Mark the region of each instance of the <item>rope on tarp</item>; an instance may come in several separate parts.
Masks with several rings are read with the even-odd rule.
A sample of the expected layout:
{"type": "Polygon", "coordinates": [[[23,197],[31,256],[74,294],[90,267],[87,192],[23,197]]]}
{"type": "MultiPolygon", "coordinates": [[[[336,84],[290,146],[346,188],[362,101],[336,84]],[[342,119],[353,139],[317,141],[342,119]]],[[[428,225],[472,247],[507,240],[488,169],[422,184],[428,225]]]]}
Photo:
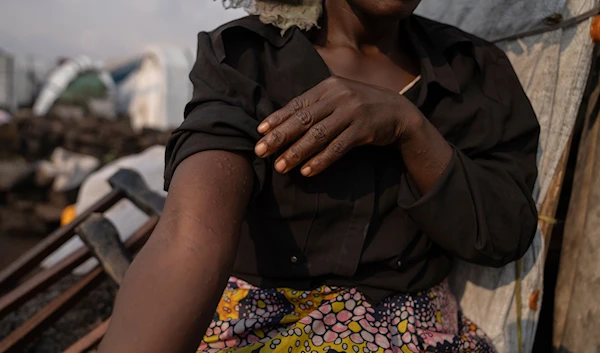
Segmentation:
{"type": "Polygon", "coordinates": [[[517,349],[518,353],[523,353],[523,339],[522,320],[522,285],[521,281],[522,265],[522,259],[518,259],[515,264],[515,271],[516,283],[515,281],[516,308],[517,322],[516,320],[517,340],[517,349]]]}
{"type": "Polygon", "coordinates": [[[564,20],[560,14],[554,14],[544,19],[543,26],[519,33],[499,38],[492,40],[493,44],[504,41],[513,40],[540,34],[568,27],[578,24],[592,17],[600,14],[600,5],[579,15],[564,20]]]}

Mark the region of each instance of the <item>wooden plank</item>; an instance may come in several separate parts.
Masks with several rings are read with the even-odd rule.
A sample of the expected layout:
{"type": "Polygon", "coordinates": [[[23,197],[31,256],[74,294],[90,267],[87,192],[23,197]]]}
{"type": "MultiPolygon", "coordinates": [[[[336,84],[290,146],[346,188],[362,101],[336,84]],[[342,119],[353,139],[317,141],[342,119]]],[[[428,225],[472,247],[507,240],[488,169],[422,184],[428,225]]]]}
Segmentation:
{"type": "Polygon", "coordinates": [[[30,341],[38,332],[44,329],[46,325],[54,321],[77,302],[80,297],[88,291],[105,276],[101,267],[96,267],[94,270],[85,276],[69,289],[57,297],[9,335],[4,340],[0,342],[0,353],[14,352],[25,343],[30,341]]]}
{"type": "Polygon", "coordinates": [[[62,353],[83,353],[87,352],[99,344],[106,332],[108,328],[110,322],[110,318],[109,318],[81,339],[67,349],[62,353]]]}
{"type": "MultiPolygon", "coordinates": [[[[0,353],[14,352],[25,343],[30,341],[36,334],[51,324],[67,310],[77,303],[80,298],[104,277],[104,272],[101,266],[97,266],[93,271],[83,277],[73,286],[52,301],[28,320],[21,326],[14,331],[0,343],[0,353]]],[[[126,243],[127,248],[133,250],[140,248],[145,242],[158,222],[158,217],[151,217],[126,243]]]]}
{"type": "Polygon", "coordinates": [[[74,231],[77,226],[93,213],[97,212],[101,213],[106,211],[122,198],[122,194],[118,191],[113,190],[80,215],[72,223],[60,228],[45,238],[33,248],[24,254],[6,268],[0,272],[0,292],[6,292],[12,286],[16,285],[17,281],[39,265],[39,263],[74,235],[74,231]]]}
{"type": "MultiPolygon", "coordinates": [[[[590,278],[593,274],[586,274],[581,272],[599,272],[593,267],[594,262],[593,257],[586,262],[582,262],[586,252],[594,250],[587,245],[591,236],[597,233],[600,226],[600,222],[595,215],[600,208],[594,195],[598,192],[597,181],[600,174],[600,123],[598,114],[586,137],[581,143],[573,185],[573,191],[570,202],[561,251],[560,266],[555,295],[553,341],[554,347],[578,347],[584,350],[572,350],[573,352],[588,351],[597,347],[587,346],[595,341],[600,347],[600,340],[595,336],[589,336],[589,332],[598,332],[593,330],[590,323],[584,326],[582,319],[596,311],[600,310],[600,306],[592,298],[597,297],[597,293],[591,290],[594,287],[590,278]],[[583,301],[588,308],[577,308],[583,303],[577,303],[577,293],[583,290],[589,292],[590,297],[583,301]],[[579,339],[568,338],[569,343],[565,345],[567,332],[571,332],[570,336],[580,336],[579,339]],[[574,326],[579,326],[582,331],[579,335],[573,334],[574,326]],[[571,317],[575,314],[581,316],[579,320],[571,317]]],[[[596,279],[600,283],[600,276],[596,279]]]]}
{"type": "Polygon", "coordinates": [[[565,149],[557,166],[555,173],[548,190],[545,199],[538,212],[539,216],[539,227],[544,240],[543,259],[547,258],[553,228],[555,224],[556,220],[555,218],[562,190],[564,178],[571,149],[572,141],[572,137],[571,137],[565,147],[565,149]]]}
{"type": "Polygon", "coordinates": [[[42,271],[36,274],[8,293],[0,298],[0,317],[1,317],[12,311],[54,283],[91,257],[91,255],[87,247],[83,247],[78,250],[52,267],[42,271]]]}
{"type": "Polygon", "coordinates": [[[90,350],[99,343],[104,336],[109,326],[110,318],[109,318],[97,327],[66,350],[62,353],[84,353],[90,350]]]}
{"type": "Polygon", "coordinates": [[[600,74],[598,70],[600,63],[600,46],[597,45],[583,104],[585,108],[585,120],[579,147],[571,197],[565,227],[561,249],[560,264],[555,293],[554,311],[553,346],[556,351],[584,352],[596,350],[600,345],[600,336],[589,333],[600,332],[600,304],[595,300],[600,290],[600,275],[597,269],[600,265],[596,252],[600,249],[600,238],[597,233],[600,228],[600,189],[598,182],[600,175],[600,74]]]}

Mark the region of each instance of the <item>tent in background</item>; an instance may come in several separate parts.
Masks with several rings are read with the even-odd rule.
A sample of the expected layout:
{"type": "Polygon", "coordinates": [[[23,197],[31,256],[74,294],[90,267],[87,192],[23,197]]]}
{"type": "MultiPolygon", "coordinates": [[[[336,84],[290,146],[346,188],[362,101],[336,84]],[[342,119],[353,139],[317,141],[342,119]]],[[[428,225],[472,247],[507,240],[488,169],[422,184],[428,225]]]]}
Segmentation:
{"type": "Polygon", "coordinates": [[[86,106],[90,99],[105,99],[112,102],[116,93],[115,85],[110,75],[104,68],[103,64],[96,62],[85,56],[78,56],[80,57],[68,60],[58,67],[51,73],[33,107],[33,113],[39,116],[46,115],[55,104],[60,102],[71,105],[86,106]]]}
{"type": "Polygon", "coordinates": [[[106,65],[117,85],[117,113],[129,115],[133,128],[137,130],[148,128],[164,131],[178,127],[183,120],[183,109],[192,96],[192,86],[188,77],[194,62],[195,57],[191,50],[186,48],[154,47],[147,50],[142,56],[106,65]]]}

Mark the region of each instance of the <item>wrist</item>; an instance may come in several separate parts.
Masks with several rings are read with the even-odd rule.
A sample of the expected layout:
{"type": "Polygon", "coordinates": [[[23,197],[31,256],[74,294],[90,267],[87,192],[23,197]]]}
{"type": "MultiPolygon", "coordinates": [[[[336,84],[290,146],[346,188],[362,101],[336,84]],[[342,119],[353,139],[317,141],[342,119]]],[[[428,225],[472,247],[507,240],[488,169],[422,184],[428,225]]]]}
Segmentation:
{"type": "Polygon", "coordinates": [[[427,122],[424,116],[419,111],[415,114],[411,114],[406,118],[405,116],[405,122],[401,133],[398,139],[396,144],[398,148],[401,148],[412,140],[418,135],[423,133],[427,126],[427,122]]]}

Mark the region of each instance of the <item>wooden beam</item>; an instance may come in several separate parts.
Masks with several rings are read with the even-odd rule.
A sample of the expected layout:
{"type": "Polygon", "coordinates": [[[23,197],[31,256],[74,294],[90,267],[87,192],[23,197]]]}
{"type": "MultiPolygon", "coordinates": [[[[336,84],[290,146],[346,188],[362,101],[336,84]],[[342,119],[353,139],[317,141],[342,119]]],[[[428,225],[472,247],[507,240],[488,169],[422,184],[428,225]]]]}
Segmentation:
{"type": "MultiPolygon", "coordinates": [[[[25,343],[30,341],[36,334],[51,324],[67,310],[77,303],[86,292],[93,288],[104,276],[104,272],[101,266],[97,266],[93,271],[83,277],[73,286],[52,301],[28,320],[21,326],[14,331],[0,343],[0,353],[14,352],[25,343]]],[[[151,217],[126,243],[126,247],[132,251],[141,247],[145,242],[158,222],[158,217],[151,217]]]]}
{"type": "Polygon", "coordinates": [[[12,311],[54,283],[91,257],[91,255],[87,247],[84,246],[69,256],[53,266],[36,274],[2,297],[0,299],[0,317],[1,317],[12,311]]]}
{"type": "Polygon", "coordinates": [[[62,353],[86,353],[100,343],[108,328],[110,322],[110,318],[109,318],[81,339],[67,349],[62,353]]]}
{"type": "Polygon", "coordinates": [[[544,240],[543,259],[547,257],[551,239],[553,228],[556,222],[556,214],[562,190],[564,178],[571,149],[573,136],[572,135],[565,147],[565,149],[558,164],[553,178],[549,187],[545,198],[538,212],[539,216],[539,227],[544,240]]]}
{"type": "Polygon", "coordinates": [[[45,238],[6,268],[0,272],[0,292],[7,292],[11,286],[13,286],[24,276],[39,265],[39,263],[73,236],[75,228],[93,213],[101,213],[107,210],[123,197],[119,191],[113,190],[80,215],[72,222],[65,226],[60,228],[45,238]]]}
{"type": "Polygon", "coordinates": [[[53,300],[3,340],[0,343],[0,353],[14,352],[25,343],[31,341],[35,334],[42,330],[49,324],[54,321],[73,305],[77,302],[79,298],[88,291],[105,276],[101,267],[96,267],[94,270],[83,277],[77,283],[53,300]]]}
{"type": "Polygon", "coordinates": [[[595,299],[600,288],[599,262],[596,252],[600,249],[599,235],[600,223],[600,190],[598,182],[600,175],[600,85],[600,46],[596,45],[592,67],[584,95],[582,106],[584,121],[575,170],[573,185],[562,243],[554,305],[553,347],[557,351],[568,350],[574,352],[592,351],[600,346],[599,336],[588,334],[600,331],[600,321],[598,317],[600,306],[595,299]]]}

